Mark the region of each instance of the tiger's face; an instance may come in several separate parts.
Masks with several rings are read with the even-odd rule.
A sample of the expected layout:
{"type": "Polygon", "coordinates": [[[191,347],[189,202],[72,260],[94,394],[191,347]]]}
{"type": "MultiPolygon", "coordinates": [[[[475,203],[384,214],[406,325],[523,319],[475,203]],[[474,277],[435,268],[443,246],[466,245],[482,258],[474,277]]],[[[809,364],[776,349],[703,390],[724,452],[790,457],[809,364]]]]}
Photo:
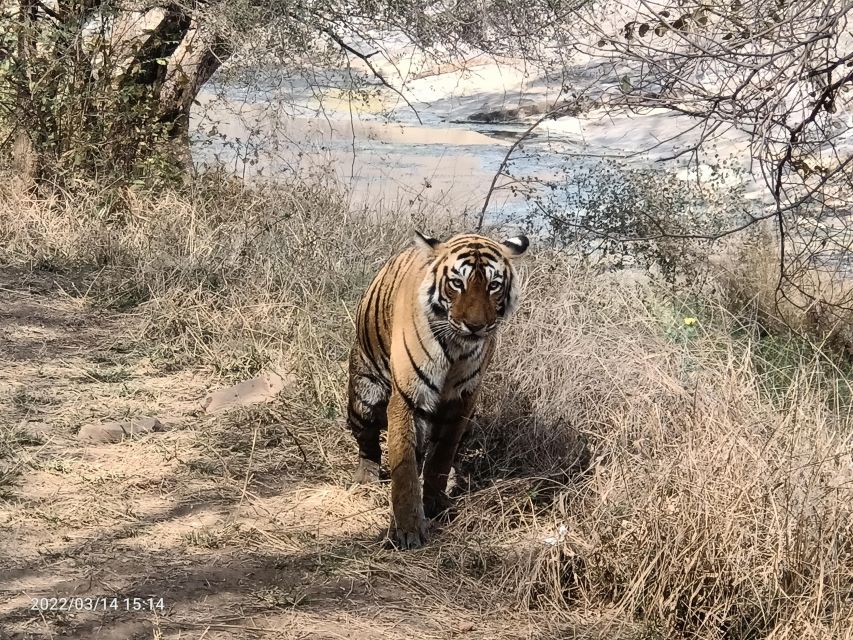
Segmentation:
{"type": "Polygon", "coordinates": [[[467,234],[453,237],[445,242],[416,233],[416,242],[421,250],[429,252],[433,259],[424,284],[423,303],[432,322],[446,322],[448,327],[457,337],[467,340],[483,339],[495,330],[500,320],[510,315],[517,304],[518,292],[511,260],[525,252],[530,242],[524,235],[498,242],[479,235],[467,234]]]}

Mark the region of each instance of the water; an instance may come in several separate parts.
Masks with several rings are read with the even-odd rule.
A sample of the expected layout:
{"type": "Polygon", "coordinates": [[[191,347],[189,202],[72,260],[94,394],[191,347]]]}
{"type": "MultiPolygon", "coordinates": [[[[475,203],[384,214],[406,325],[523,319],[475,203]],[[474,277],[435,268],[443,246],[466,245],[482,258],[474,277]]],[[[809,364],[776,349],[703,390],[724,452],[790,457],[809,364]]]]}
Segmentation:
{"type": "MultiPolygon", "coordinates": [[[[212,84],[203,91],[193,112],[195,161],[199,164],[223,164],[244,178],[314,177],[329,178],[348,189],[354,205],[428,211],[479,214],[494,181],[497,188],[490,196],[486,221],[498,223],[507,221],[543,223],[544,219],[535,201],[547,201],[552,213],[575,213],[569,210],[572,192],[582,180],[585,189],[597,189],[595,165],[603,158],[621,158],[624,163],[647,168],[692,141],[672,139],[676,131],[693,129],[693,120],[658,110],[639,117],[598,112],[546,122],[513,148],[530,124],[482,124],[469,121],[469,115],[502,105],[517,106],[519,99],[484,81],[478,86],[449,86],[446,78],[431,86],[410,87],[417,114],[400,100],[389,102],[389,94],[355,96],[347,92],[349,79],[334,70],[311,83],[270,72],[246,81],[212,84]],[[512,148],[512,157],[495,179],[512,148]]],[[[745,139],[734,132],[721,137],[718,152],[733,155],[747,168],[750,156],[745,152],[745,139]]]]}
{"type": "MultiPolygon", "coordinates": [[[[406,106],[397,107],[392,114],[376,113],[376,105],[352,103],[327,90],[319,106],[315,94],[305,83],[291,82],[281,87],[213,86],[204,91],[194,112],[194,156],[199,165],[222,163],[243,177],[326,176],[347,187],[355,204],[414,204],[449,212],[480,212],[491,184],[511,147],[529,126],[525,124],[476,124],[453,119],[453,107],[441,104],[418,105],[418,117],[406,106]]],[[[489,219],[524,219],[532,208],[525,195],[540,188],[535,181],[558,176],[574,159],[559,153],[558,147],[577,149],[579,145],[567,136],[533,134],[515,149],[508,167],[513,177],[501,176],[490,201],[489,219]]]]}
{"type": "MultiPolygon", "coordinates": [[[[617,189],[609,189],[598,163],[604,158],[617,158],[628,167],[672,171],[685,187],[700,182],[716,190],[716,225],[692,230],[705,233],[740,225],[748,215],[761,216],[773,207],[767,189],[753,162],[747,134],[733,128],[721,129],[699,156],[689,156],[691,167],[659,161],[676,156],[699,140],[695,120],[659,109],[636,114],[596,111],[544,123],[513,149],[530,124],[477,124],[469,118],[474,113],[502,107],[510,109],[533,96],[543,104],[555,99],[543,78],[525,84],[504,67],[478,71],[477,78],[448,74],[407,84],[406,91],[418,114],[389,91],[352,97],[352,80],[341,70],[325,70],[310,83],[271,69],[246,80],[221,81],[204,89],[193,112],[194,158],[199,165],[223,164],[244,178],[323,177],[347,188],[353,205],[408,213],[415,211],[478,215],[494,182],[498,187],[490,196],[486,224],[517,223],[527,232],[548,231],[548,216],[536,204],[545,201],[549,213],[571,220],[587,220],[588,211],[571,209],[575,195],[602,194],[614,207],[624,206],[617,189]],[[499,85],[506,76],[516,86],[499,85]],[[511,160],[504,167],[505,157],[512,148],[511,160]],[[739,200],[723,201],[728,193],[739,200]]],[[[689,223],[713,203],[674,212],[689,223]]],[[[580,92],[596,78],[579,74],[568,82],[580,92]]],[[[649,182],[648,199],[655,200],[654,186],[649,182]]],[[[636,210],[645,216],[643,203],[636,210]]]]}

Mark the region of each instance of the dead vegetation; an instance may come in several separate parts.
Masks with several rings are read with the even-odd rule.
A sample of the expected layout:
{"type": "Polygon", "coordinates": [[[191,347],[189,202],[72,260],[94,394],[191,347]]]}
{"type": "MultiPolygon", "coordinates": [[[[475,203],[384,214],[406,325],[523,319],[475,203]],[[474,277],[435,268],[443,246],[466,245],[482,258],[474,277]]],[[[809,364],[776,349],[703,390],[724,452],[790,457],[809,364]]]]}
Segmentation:
{"type": "Polygon", "coordinates": [[[621,274],[599,273],[563,254],[535,250],[525,266],[527,292],[523,309],[505,333],[481,405],[478,430],[462,456],[458,515],[450,524],[436,524],[428,548],[405,554],[382,547],[388,515],[387,487],[348,489],[356,449],[342,426],[345,359],[352,333],[350,314],[361,290],[384,258],[405,243],[413,225],[447,229],[439,219],[397,211],[351,213],[345,201],[322,187],[253,187],[207,178],[185,192],[154,196],[127,193],[112,201],[36,201],[5,192],[0,215],[0,319],[2,352],[0,442],[0,555],[9,572],[0,589],[2,628],[13,637],[213,637],[727,638],[845,638],[853,627],[851,392],[844,360],[793,334],[759,332],[752,312],[734,313],[722,279],[716,293],[672,295],[621,274]],[[197,405],[210,388],[264,370],[291,370],[298,380],[269,405],[208,416],[197,405]],[[163,595],[166,611],[65,614],[29,611],[30,595],[163,595]],[[119,419],[141,413],[157,415],[173,429],[114,445],[82,445],[73,434],[86,421],[119,419]]]}
{"type": "Polygon", "coordinates": [[[759,227],[732,248],[732,256],[720,266],[718,278],[726,295],[726,305],[737,313],[754,316],[757,328],[766,333],[777,334],[791,331],[817,343],[824,349],[849,360],[853,355],[853,288],[848,273],[848,258],[853,248],[853,239],[845,229],[827,230],[828,224],[820,231],[831,238],[832,258],[828,260],[808,253],[809,242],[814,243],[815,227],[821,226],[806,219],[800,224],[808,231],[800,234],[806,238],[801,242],[798,268],[786,276],[786,286],[778,288],[780,256],[778,244],[774,242],[771,228],[759,227]]]}

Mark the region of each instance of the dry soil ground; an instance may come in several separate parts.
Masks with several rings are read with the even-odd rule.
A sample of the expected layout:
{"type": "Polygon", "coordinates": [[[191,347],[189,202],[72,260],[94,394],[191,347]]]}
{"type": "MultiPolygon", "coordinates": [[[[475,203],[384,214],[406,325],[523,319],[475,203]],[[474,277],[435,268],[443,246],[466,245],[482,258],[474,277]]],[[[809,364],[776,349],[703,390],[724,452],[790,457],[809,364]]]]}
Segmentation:
{"type": "Polygon", "coordinates": [[[335,418],[317,423],[284,396],[263,407],[210,416],[199,410],[199,402],[217,383],[209,373],[179,365],[140,338],[138,315],[92,310],[71,283],[51,274],[0,270],[0,418],[3,434],[0,481],[0,638],[457,638],[534,638],[587,636],[586,632],[558,626],[495,596],[469,572],[456,574],[439,536],[428,549],[404,555],[384,548],[380,538],[387,520],[387,487],[351,490],[348,486],[354,449],[335,418]],[[142,415],[157,416],[172,428],[115,444],[88,444],[75,437],[81,425],[142,415]],[[33,599],[119,597],[117,607],[95,612],[42,610],[33,599]],[[163,609],[127,611],[126,597],[162,599],[163,609]]]}

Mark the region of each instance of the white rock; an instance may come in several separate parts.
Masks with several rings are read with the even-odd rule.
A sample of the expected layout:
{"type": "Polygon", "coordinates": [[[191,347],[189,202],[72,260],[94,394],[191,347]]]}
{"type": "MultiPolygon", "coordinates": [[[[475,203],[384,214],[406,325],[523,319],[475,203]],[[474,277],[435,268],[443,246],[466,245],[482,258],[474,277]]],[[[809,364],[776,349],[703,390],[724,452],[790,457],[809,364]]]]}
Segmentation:
{"type": "Polygon", "coordinates": [[[213,392],[202,401],[201,408],[208,414],[214,413],[236,407],[266,402],[274,399],[277,394],[286,387],[295,384],[297,378],[292,374],[288,373],[283,376],[273,372],[269,372],[257,377],[241,382],[233,386],[213,392]]]}
{"type": "Polygon", "coordinates": [[[139,436],[148,433],[166,431],[166,426],[156,418],[148,417],[142,417],[123,421],[84,425],[77,434],[78,439],[94,442],[107,443],[113,443],[139,436]]]}

